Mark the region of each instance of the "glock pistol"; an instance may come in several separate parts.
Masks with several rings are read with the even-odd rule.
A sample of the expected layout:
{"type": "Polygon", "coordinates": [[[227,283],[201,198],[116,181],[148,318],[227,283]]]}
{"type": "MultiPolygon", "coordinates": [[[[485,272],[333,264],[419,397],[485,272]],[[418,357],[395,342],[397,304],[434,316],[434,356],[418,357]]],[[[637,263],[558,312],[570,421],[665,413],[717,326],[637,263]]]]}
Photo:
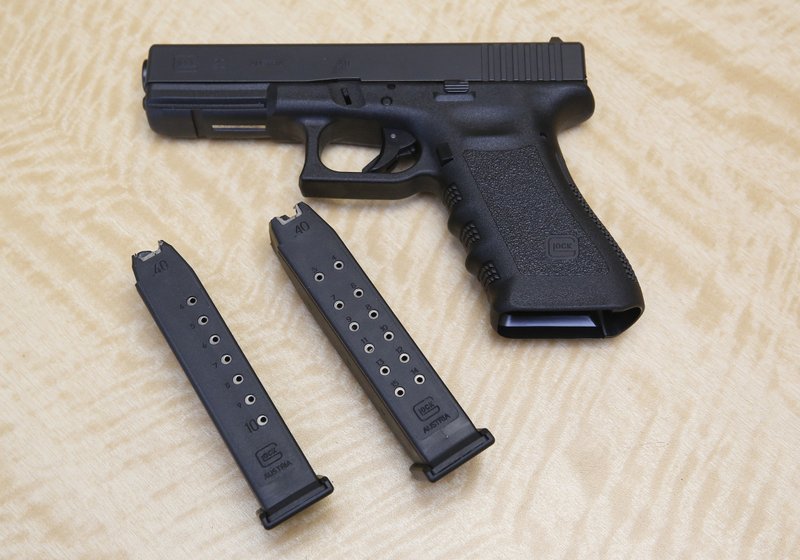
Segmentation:
{"type": "Polygon", "coordinates": [[[448,228],[466,247],[466,268],[477,277],[489,297],[491,326],[501,335],[514,338],[601,337],[617,335],[634,323],[645,309],[637,278],[623,252],[580,194],[569,174],[557,142],[557,133],[590,118],[595,104],[586,80],[583,45],[554,38],[544,43],[303,45],[153,45],[143,66],[144,106],[150,126],[156,132],[176,138],[263,138],[305,144],[305,163],[298,180],[302,194],[312,197],[398,199],[423,191],[439,195],[450,213],[448,228]],[[332,171],[321,162],[321,153],[330,142],[380,148],[380,154],[360,172],[332,171]]]}

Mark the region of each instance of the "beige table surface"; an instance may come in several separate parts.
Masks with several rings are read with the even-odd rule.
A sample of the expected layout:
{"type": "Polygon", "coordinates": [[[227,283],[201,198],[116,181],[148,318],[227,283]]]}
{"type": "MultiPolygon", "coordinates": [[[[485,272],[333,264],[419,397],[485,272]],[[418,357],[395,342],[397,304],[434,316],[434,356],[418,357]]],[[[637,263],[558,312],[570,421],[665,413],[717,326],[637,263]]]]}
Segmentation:
{"type": "MultiPolygon", "coordinates": [[[[800,558],[800,289],[800,6],[795,2],[698,2],[586,4],[571,2],[151,2],[4,2],[0,8],[3,61],[0,102],[0,288],[0,558],[800,558]],[[144,117],[139,69],[150,45],[157,42],[426,42],[546,40],[555,35],[583,42],[597,111],[587,123],[562,135],[562,147],[577,185],[628,255],[640,279],[648,308],[638,324],[618,338],[598,341],[510,341],[491,331],[484,293],[463,265],[464,249],[446,229],[447,210],[430,195],[392,202],[315,200],[311,203],[338,230],[477,425],[491,428],[497,444],[435,486],[410,477],[407,457],[304,307],[268,245],[268,219],[293,210],[303,149],[266,142],[176,141],[154,135],[144,117]],[[158,238],[170,241],[193,264],[316,470],[334,481],[335,494],[269,533],[253,515],[258,505],[134,288],[129,255],[156,246],[158,238]]],[[[364,152],[333,152],[332,165],[356,165],[364,152]]]]}

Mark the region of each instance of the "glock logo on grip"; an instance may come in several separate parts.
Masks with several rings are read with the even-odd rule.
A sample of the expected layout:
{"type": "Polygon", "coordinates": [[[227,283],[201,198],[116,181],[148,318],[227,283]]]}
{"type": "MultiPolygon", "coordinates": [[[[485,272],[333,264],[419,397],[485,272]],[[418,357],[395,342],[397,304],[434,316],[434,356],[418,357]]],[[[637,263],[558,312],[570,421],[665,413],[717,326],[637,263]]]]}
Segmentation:
{"type": "Polygon", "coordinates": [[[413,409],[420,420],[425,420],[436,414],[440,411],[440,407],[435,402],[432,397],[427,397],[413,406],[413,409]]]}
{"type": "Polygon", "coordinates": [[[261,466],[266,467],[278,461],[282,458],[282,453],[277,448],[277,444],[273,442],[260,449],[256,452],[256,456],[261,466]]]}
{"type": "Polygon", "coordinates": [[[547,256],[552,259],[557,260],[569,260],[578,257],[578,241],[576,237],[567,235],[554,235],[548,237],[546,242],[547,248],[547,256]]]}

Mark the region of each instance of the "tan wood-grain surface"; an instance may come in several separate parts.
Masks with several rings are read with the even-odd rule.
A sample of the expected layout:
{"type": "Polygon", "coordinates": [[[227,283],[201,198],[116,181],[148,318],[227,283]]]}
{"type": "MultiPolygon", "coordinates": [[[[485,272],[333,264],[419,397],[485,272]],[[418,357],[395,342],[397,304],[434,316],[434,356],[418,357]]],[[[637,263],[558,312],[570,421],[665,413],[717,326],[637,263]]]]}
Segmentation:
{"type": "MultiPolygon", "coordinates": [[[[0,558],[763,558],[800,558],[800,75],[800,6],[795,2],[457,2],[235,1],[91,2],[5,0],[0,7],[0,506],[0,558]],[[447,210],[431,195],[396,201],[309,201],[339,232],[477,425],[491,428],[496,446],[436,485],[410,477],[408,458],[308,313],[269,247],[267,221],[302,200],[297,185],[303,148],[260,141],[174,141],[152,133],[142,112],[140,66],[152,42],[241,43],[542,41],[554,35],[584,43],[597,112],[588,122],[562,135],[561,145],[575,181],[633,263],[644,292],[648,310],[631,330],[611,340],[513,341],[499,338],[488,325],[488,307],[478,282],[463,268],[463,247],[446,229],[447,210]],[[155,246],[158,239],[170,241],[196,269],[317,472],[327,475],[337,487],[333,495],[269,533],[255,520],[256,501],[134,288],[129,255],[155,246]]],[[[331,165],[354,167],[367,153],[338,151],[331,165]]]]}

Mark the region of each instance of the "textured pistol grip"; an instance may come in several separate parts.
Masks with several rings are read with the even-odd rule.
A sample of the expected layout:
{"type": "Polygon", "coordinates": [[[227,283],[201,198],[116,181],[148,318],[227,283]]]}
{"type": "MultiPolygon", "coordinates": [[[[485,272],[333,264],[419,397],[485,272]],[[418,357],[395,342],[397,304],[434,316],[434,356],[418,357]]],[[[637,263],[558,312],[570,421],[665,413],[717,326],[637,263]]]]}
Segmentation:
{"type": "Polygon", "coordinates": [[[603,337],[619,334],[637,320],[644,308],[642,295],[634,273],[622,251],[585,201],[570,179],[556,144],[545,137],[538,137],[517,148],[489,151],[467,149],[443,168],[446,181],[442,199],[450,211],[449,230],[461,240],[468,252],[466,267],[479,279],[490,300],[492,325],[501,335],[514,338],[603,337]]]}

